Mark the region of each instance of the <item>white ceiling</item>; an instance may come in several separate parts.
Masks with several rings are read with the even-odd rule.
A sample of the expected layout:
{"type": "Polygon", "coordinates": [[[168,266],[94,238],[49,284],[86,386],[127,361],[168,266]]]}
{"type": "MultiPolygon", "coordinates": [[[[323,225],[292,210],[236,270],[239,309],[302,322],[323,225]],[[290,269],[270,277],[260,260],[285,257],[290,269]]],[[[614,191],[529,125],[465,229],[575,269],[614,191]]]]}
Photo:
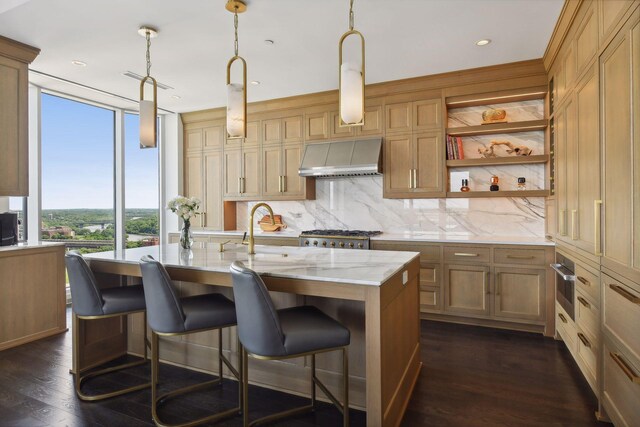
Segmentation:
{"type": "MultiPolygon", "coordinates": [[[[41,48],[41,53],[30,67],[35,70],[137,100],[139,83],[121,74],[127,70],[145,75],[145,40],[136,33],[141,25],[155,26],[159,32],[158,38],[152,40],[152,76],[175,89],[159,91],[160,108],[181,112],[224,106],[226,102],[225,80],[226,64],[233,53],[233,16],[224,9],[225,0],[0,0],[0,35],[41,48]],[[86,68],[72,65],[72,59],[87,62],[86,68]]],[[[366,37],[367,83],[373,83],[542,57],[562,7],[564,0],[355,0],[355,27],[366,37]],[[476,47],[475,41],[488,37],[494,42],[484,47],[476,47]]],[[[348,0],[248,0],[248,11],[239,17],[240,54],[248,61],[248,80],[260,80],[261,86],[249,86],[249,102],[337,89],[338,39],[347,28],[348,0]],[[274,46],[265,45],[264,39],[275,40],[274,46]]],[[[137,108],[134,103],[99,95],[94,92],[32,73],[30,81],[43,87],[127,108],[137,108]]]]}

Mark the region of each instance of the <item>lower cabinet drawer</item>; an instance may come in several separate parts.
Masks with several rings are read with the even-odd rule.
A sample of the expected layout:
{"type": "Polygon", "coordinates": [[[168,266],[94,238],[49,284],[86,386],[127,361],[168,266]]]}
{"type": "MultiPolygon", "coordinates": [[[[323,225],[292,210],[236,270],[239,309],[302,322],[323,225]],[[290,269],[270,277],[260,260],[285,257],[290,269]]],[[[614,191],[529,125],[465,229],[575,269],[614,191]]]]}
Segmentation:
{"type": "Polygon", "coordinates": [[[556,329],[558,333],[562,339],[569,350],[571,351],[572,355],[576,353],[576,342],[575,342],[577,335],[575,324],[574,322],[568,315],[560,305],[556,302],[556,329]]]}
{"type": "Polygon", "coordinates": [[[600,324],[599,313],[599,309],[591,302],[584,297],[580,292],[576,292],[575,311],[575,321],[579,328],[592,335],[592,336],[599,337],[600,324]]]}
{"type": "Polygon", "coordinates": [[[595,392],[597,393],[597,388],[596,384],[598,360],[599,346],[598,340],[594,338],[584,331],[577,327],[576,334],[576,358],[583,374],[584,374],[588,381],[592,386],[595,392]]]}
{"type": "Polygon", "coordinates": [[[485,263],[490,263],[490,248],[486,247],[465,246],[444,246],[444,257],[445,261],[462,262],[485,263]]]}
{"type": "Polygon", "coordinates": [[[604,274],[602,275],[603,297],[603,323],[605,333],[612,335],[628,348],[632,354],[636,359],[640,360],[640,292],[604,274]]]}
{"type": "Polygon", "coordinates": [[[442,309],[442,299],[441,291],[440,287],[421,287],[420,294],[420,312],[440,312],[442,309]]]}
{"type": "Polygon", "coordinates": [[[587,297],[591,299],[599,305],[600,301],[600,280],[596,272],[581,265],[576,263],[575,268],[576,281],[575,279],[576,288],[583,292],[587,297]]]}
{"type": "Polygon", "coordinates": [[[603,401],[605,409],[616,427],[625,426],[629,427],[640,426],[640,366],[631,363],[628,358],[623,355],[610,345],[605,345],[604,352],[604,370],[603,401]]]}
{"type": "Polygon", "coordinates": [[[525,249],[503,248],[496,248],[494,251],[494,262],[500,264],[521,264],[530,266],[535,265],[545,265],[545,249],[525,249]]]}

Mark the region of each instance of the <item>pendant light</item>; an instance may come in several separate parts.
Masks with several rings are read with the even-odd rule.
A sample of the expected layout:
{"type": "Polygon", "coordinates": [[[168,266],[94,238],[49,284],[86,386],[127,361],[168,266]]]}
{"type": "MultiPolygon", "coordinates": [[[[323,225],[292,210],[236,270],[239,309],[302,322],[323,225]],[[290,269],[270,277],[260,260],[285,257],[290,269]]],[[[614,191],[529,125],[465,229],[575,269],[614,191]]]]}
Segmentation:
{"type": "Polygon", "coordinates": [[[365,75],[365,41],[363,35],[358,31],[354,29],[354,23],[353,4],[354,0],[350,0],[349,19],[349,30],[342,35],[339,42],[339,108],[340,126],[364,126],[364,97],[365,75]],[[346,61],[343,56],[343,43],[350,36],[357,36],[360,38],[361,50],[361,57],[350,58],[346,61]]]}
{"type": "Polygon", "coordinates": [[[155,148],[157,145],[157,83],[155,78],[151,77],[150,72],[151,67],[150,54],[151,38],[157,37],[157,31],[153,28],[144,26],[139,28],[138,33],[142,36],[146,38],[146,75],[140,82],[139,124],[140,148],[155,148]],[[153,101],[144,100],[144,90],[147,80],[151,81],[153,88],[153,101]]]}
{"type": "Polygon", "coordinates": [[[229,61],[227,65],[226,83],[227,87],[227,139],[237,139],[246,138],[246,133],[247,125],[246,121],[247,115],[247,69],[246,62],[242,57],[238,55],[238,13],[243,13],[246,9],[246,4],[239,0],[228,0],[225,7],[226,9],[234,14],[234,55],[229,61]],[[243,76],[242,83],[231,83],[231,69],[232,65],[236,60],[240,60],[243,68],[243,76]]]}

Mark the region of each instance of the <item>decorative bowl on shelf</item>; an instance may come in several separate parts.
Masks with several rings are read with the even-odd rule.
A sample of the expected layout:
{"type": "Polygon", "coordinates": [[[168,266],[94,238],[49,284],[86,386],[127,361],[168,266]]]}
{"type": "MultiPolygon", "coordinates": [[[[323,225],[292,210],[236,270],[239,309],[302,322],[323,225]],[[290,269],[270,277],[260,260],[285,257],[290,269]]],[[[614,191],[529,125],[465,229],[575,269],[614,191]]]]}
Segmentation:
{"type": "Polygon", "coordinates": [[[506,118],[507,114],[505,109],[491,109],[485,110],[482,114],[483,124],[503,123],[507,122],[506,118]]]}

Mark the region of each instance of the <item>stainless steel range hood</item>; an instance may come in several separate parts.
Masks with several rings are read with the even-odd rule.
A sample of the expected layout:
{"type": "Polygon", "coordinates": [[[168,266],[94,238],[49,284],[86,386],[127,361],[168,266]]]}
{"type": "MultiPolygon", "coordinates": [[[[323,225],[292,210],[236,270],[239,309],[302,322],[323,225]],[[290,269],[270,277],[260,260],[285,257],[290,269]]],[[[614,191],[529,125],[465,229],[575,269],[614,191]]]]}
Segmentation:
{"type": "Polygon", "coordinates": [[[381,157],[382,139],[377,137],[372,139],[350,140],[325,143],[310,144],[306,145],[299,171],[299,175],[309,177],[341,177],[375,175],[381,175],[381,157]]]}

